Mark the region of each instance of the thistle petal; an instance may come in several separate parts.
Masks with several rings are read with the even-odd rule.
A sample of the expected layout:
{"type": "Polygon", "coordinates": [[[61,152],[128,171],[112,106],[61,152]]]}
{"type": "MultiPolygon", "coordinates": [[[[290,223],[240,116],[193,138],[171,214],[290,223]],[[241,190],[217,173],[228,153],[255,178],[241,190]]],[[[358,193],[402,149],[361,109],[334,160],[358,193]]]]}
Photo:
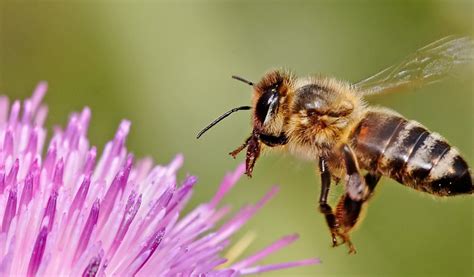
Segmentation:
{"type": "Polygon", "coordinates": [[[232,236],[260,210],[277,192],[279,188],[273,187],[258,203],[243,207],[224,223],[223,219],[231,210],[229,205],[219,206],[223,199],[236,184],[245,171],[245,165],[239,165],[236,170],[225,176],[216,193],[210,201],[199,204],[188,213],[183,212],[193,193],[198,178],[189,175],[180,184],[177,180],[177,173],[183,163],[183,156],[179,155],[167,165],[155,166],[150,158],[135,161],[134,156],[128,152],[125,145],[131,124],[125,120],[121,122],[113,139],[105,145],[103,153],[99,154],[96,147],[90,147],[86,136],[92,112],[86,107],[79,113],[72,113],[66,128],[55,127],[47,149],[43,149],[46,139],[46,131],[43,126],[47,113],[47,107],[41,103],[48,85],[43,81],[36,88],[32,97],[22,102],[14,101],[10,108],[8,98],[0,96],[0,214],[2,218],[0,233],[0,275],[13,276],[78,276],[127,276],[131,275],[144,276],[160,275],[167,276],[237,276],[317,263],[317,259],[312,259],[262,266],[257,264],[264,258],[296,240],[296,235],[284,237],[261,251],[236,263],[223,257],[223,252],[229,245],[232,236]]]}

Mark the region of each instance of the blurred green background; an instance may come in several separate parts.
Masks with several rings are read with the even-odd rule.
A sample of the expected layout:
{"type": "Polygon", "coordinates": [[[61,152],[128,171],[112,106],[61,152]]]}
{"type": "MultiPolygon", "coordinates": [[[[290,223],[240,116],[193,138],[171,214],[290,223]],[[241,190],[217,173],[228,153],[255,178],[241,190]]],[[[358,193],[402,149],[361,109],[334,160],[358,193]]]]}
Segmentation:
{"type": "MultiPolygon", "coordinates": [[[[229,78],[234,73],[255,81],[271,68],[288,67],[300,75],[323,73],[354,82],[398,61],[421,46],[450,34],[473,35],[473,1],[333,1],[299,2],[295,1],[239,2],[101,2],[83,1],[27,2],[1,1],[0,91],[14,98],[27,98],[38,81],[47,80],[50,86],[46,99],[50,109],[48,125],[65,124],[69,113],[90,105],[94,114],[89,133],[92,143],[100,147],[112,137],[120,120],[127,117],[133,124],[127,147],[138,156],[151,156],[159,163],[166,163],[177,153],[184,153],[186,160],[181,176],[189,173],[198,175],[200,180],[190,207],[210,198],[224,173],[235,168],[245,157],[234,160],[226,154],[242,143],[250,131],[249,113],[242,112],[223,122],[199,141],[194,138],[197,131],[218,115],[232,107],[249,104],[250,92],[248,87],[229,78]]],[[[473,276],[473,198],[461,197],[440,200],[414,191],[387,179],[382,179],[363,223],[352,235],[358,252],[355,256],[347,255],[347,247],[331,248],[329,234],[322,216],[315,211],[320,188],[314,165],[289,156],[269,155],[258,160],[253,179],[244,178],[225,200],[236,208],[246,203],[254,202],[275,183],[281,185],[281,192],[239,234],[252,230],[258,232],[257,240],[246,253],[252,253],[285,234],[297,232],[302,236],[295,244],[266,259],[267,263],[320,256],[323,264],[279,272],[273,276],[346,276],[350,275],[367,276],[473,276]]],[[[442,134],[473,164],[473,77],[454,78],[414,91],[371,97],[369,103],[390,107],[442,134]]],[[[335,202],[342,189],[340,185],[331,192],[331,201],[335,202]]]]}

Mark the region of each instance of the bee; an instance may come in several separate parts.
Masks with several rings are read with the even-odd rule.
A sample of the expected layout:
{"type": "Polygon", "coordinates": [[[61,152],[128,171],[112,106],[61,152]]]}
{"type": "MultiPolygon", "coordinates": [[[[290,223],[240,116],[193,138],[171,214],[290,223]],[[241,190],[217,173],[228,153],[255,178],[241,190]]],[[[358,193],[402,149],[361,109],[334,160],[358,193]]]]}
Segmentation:
{"type": "Polygon", "coordinates": [[[471,38],[450,36],[432,43],[418,50],[401,62],[353,85],[333,78],[320,76],[298,77],[286,70],[275,70],[265,74],[257,84],[236,76],[232,77],[253,87],[252,105],[234,108],[216,119],[199,133],[197,138],[230,114],[242,110],[252,110],[253,131],[243,144],[229,154],[234,157],[246,147],[246,174],[251,177],[255,163],[263,150],[270,148],[279,149],[317,163],[321,184],[321,192],[319,198],[319,210],[324,216],[330,232],[333,246],[347,244],[350,253],[356,252],[349,235],[358,221],[362,211],[373,194],[376,186],[382,176],[389,177],[406,186],[437,196],[471,195],[473,190],[471,170],[456,148],[450,146],[444,138],[415,121],[406,119],[396,112],[386,108],[368,106],[364,100],[365,96],[425,85],[441,80],[456,66],[473,61],[474,42],[471,38]],[[338,184],[341,180],[345,183],[344,192],[334,209],[328,203],[327,199],[332,180],[338,184]]]}

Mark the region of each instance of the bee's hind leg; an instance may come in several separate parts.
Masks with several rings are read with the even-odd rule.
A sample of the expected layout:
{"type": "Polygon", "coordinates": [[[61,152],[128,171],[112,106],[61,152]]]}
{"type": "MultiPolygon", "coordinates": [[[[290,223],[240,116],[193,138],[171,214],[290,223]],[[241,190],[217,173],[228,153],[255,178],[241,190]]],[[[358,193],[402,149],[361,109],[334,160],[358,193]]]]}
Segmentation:
{"type": "Polygon", "coordinates": [[[347,177],[347,182],[345,188],[346,192],[341,198],[336,208],[336,219],[339,225],[339,229],[338,235],[349,246],[349,253],[355,253],[355,248],[350,240],[349,233],[359,220],[359,217],[364,204],[370,197],[380,177],[380,175],[369,173],[363,178],[359,170],[356,159],[354,154],[348,145],[343,145],[342,149],[344,158],[347,177]]]}

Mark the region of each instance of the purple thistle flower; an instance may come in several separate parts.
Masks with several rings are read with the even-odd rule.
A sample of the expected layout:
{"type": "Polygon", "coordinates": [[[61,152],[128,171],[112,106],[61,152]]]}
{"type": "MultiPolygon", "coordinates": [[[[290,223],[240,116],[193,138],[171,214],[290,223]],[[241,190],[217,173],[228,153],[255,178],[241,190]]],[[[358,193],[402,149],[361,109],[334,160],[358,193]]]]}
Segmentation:
{"type": "Polygon", "coordinates": [[[0,271],[0,275],[35,276],[71,275],[75,276],[134,275],[186,276],[204,274],[208,276],[237,276],[319,263],[318,258],[272,265],[257,265],[263,258],[296,240],[298,235],[284,237],[257,253],[239,261],[232,261],[252,240],[246,237],[231,247],[227,256],[221,254],[229,245],[230,238],[237,231],[278,191],[274,187],[257,203],[243,208],[218,228],[216,226],[230,211],[229,207],[219,207],[220,201],[236,183],[244,172],[244,165],[240,165],[235,171],[225,176],[216,194],[209,202],[201,204],[187,215],[182,215],[182,210],[190,198],[196,181],[194,176],[187,177],[181,184],[177,186],[176,173],[183,163],[183,157],[179,154],[168,166],[154,166],[150,159],[135,161],[133,155],[127,152],[125,145],[130,126],[128,121],[122,121],[113,140],[107,143],[100,158],[95,147],[89,145],[87,133],[91,112],[87,107],[80,113],[72,114],[66,129],[55,128],[44,157],[42,154],[46,140],[46,131],[43,126],[47,113],[47,107],[40,103],[47,89],[46,83],[40,83],[31,97],[21,105],[17,100],[10,106],[7,98],[0,95],[0,271]]]}

